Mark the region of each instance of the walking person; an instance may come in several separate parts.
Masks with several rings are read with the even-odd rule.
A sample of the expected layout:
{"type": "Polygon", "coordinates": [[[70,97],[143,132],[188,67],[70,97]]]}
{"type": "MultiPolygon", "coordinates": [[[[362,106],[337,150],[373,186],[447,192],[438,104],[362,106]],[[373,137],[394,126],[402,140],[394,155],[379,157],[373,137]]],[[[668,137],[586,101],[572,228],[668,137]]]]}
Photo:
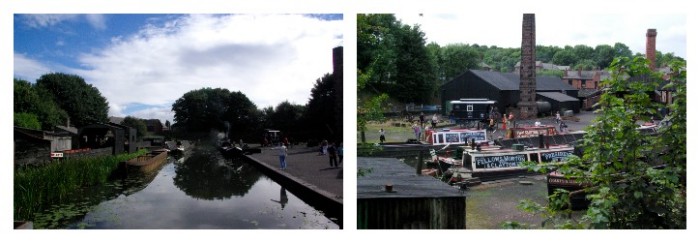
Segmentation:
{"type": "Polygon", "coordinates": [[[337,148],[336,148],[338,156],[339,159],[338,164],[342,164],[343,160],[343,150],[342,143],[338,142],[337,144],[336,142],[337,148]]]}
{"type": "Polygon", "coordinates": [[[380,144],[383,144],[385,141],[385,132],[383,128],[380,128],[380,132],[379,130],[380,136],[380,144]]]}
{"type": "Polygon", "coordinates": [[[425,117],[423,112],[421,112],[419,118],[421,128],[422,126],[423,128],[423,125],[425,121],[425,117]]]}
{"type": "Polygon", "coordinates": [[[429,142],[430,138],[429,140],[430,133],[429,135],[430,126],[426,124],[426,126],[425,126],[423,131],[424,135],[424,141],[429,142]]]}
{"type": "Polygon", "coordinates": [[[561,121],[561,117],[559,111],[557,111],[556,114],[555,118],[558,125],[561,121]]]}
{"type": "Polygon", "coordinates": [[[285,170],[287,166],[286,160],[287,154],[287,148],[284,144],[280,142],[279,145],[279,147],[277,148],[279,151],[280,169],[285,170]]]}
{"type": "Polygon", "coordinates": [[[505,132],[507,130],[506,125],[508,121],[508,119],[506,115],[507,114],[503,114],[502,121],[502,128],[505,132]]]}
{"type": "Polygon", "coordinates": [[[420,141],[421,133],[421,127],[417,124],[414,123],[414,125],[412,127],[417,141],[420,141]]]}
{"type": "Polygon", "coordinates": [[[328,151],[330,167],[334,167],[337,168],[338,166],[337,154],[336,147],[332,144],[330,145],[329,145],[327,149],[328,151]]]}
{"type": "Polygon", "coordinates": [[[508,116],[509,127],[512,128],[516,127],[515,126],[515,118],[512,112],[510,112],[508,116]]]}
{"type": "Polygon", "coordinates": [[[435,129],[437,126],[438,120],[437,113],[435,113],[432,117],[431,123],[433,129],[435,129]]]}
{"type": "Polygon", "coordinates": [[[495,133],[495,120],[492,116],[489,120],[489,131],[492,131],[490,132],[495,133]]]}

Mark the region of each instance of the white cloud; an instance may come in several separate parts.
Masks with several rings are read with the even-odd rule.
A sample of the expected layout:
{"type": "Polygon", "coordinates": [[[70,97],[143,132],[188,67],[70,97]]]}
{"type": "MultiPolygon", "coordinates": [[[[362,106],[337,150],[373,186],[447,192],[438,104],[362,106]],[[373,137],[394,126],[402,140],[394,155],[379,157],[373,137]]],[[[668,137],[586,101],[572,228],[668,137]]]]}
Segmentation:
{"type": "Polygon", "coordinates": [[[14,77],[17,78],[23,79],[27,81],[32,82],[36,81],[41,75],[54,71],[49,67],[45,65],[38,61],[29,58],[22,54],[14,53],[14,77]]]}
{"type": "Polygon", "coordinates": [[[99,30],[103,30],[107,29],[105,16],[100,14],[88,14],[84,15],[66,14],[26,14],[22,15],[23,23],[28,26],[32,28],[41,28],[52,27],[61,23],[65,21],[75,21],[80,20],[80,18],[84,16],[85,20],[92,27],[99,30]]]}
{"type": "MultiPolygon", "coordinates": [[[[204,87],[225,88],[231,91],[241,91],[259,107],[274,106],[285,100],[299,104],[305,104],[316,79],[332,71],[332,49],[342,42],[335,36],[342,36],[342,23],[338,21],[326,21],[295,15],[238,15],[222,16],[194,15],[175,19],[160,25],[147,25],[137,35],[114,38],[111,45],[99,51],[81,55],[78,61],[88,69],[74,71],[97,87],[113,106],[120,107],[135,103],[168,107],[186,92],[204,87]]],[[[166,116],[165,111],[148,110],[143,112],[166,116]]]]}
{"type": "Polygon", "coordinates": [[[50,27],[57,24],[67,20],[72,20],[76,19],[79,15],[65,14],[29,14],[27,15],[22,15],[25,24],[30,27],[35,28],[39,28],[50,27]]]}
{"type": "Polygon", "coordinates": [[[160,107],[155,107],[144,109],[128,114],[135,117],[149,119],[158,119],[164,124],[166,120],[169,120],[171,124],[174,123],[173,118],[174,114],[171,110],[171,105],[170,104],[160,107]]]}
{"type": "Polygon", "coordinates": [[[94,28],[100,30],[105,30],[106,28],[106,20],[104,16],[105,15],[95,14],[87,14],[89,15],[85,15],[85,17],[89,24],[94,28]]]}
{"type": "MultiPolygon", "coordinates": [[[[617,42],[627,44],[633,52],[645,53],[646,37],[646,31],[650,28],[656,28],[658,32],[656,46],[657,50],[664,52],[672,52],[681,57],[686,57],[686,16],[681,14],[647,14],[632,12],[628,14],[593,14],[589,12],[572,16],[570,11],[559,13],[536,13],[536,44],[541,45],[548,45],[559,46],[584,44],[593,47],[600,44],[607,44],[612,45],[617,42]]],[[[508,13],[495,15],[491,13],[445,14],[423,13],[422,17],[417,13],[395,14],[402,23],[411,25],[420,24],[428,42],[433,41],[441,45],[453,43],[464,43],[504,47],[520,47],[521,41],[522,13],[508,13]]]]}

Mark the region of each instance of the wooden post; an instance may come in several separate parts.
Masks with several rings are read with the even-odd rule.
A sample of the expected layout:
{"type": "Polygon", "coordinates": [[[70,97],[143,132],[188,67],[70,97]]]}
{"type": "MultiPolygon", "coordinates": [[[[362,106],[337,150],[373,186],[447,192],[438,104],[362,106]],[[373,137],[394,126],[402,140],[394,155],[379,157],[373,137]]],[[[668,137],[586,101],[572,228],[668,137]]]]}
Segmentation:
{"type": "Polygon", "coordinates": [[[418,162],[416,166],[416,173],[417,175],[421,175],[422,173],[423,155],[424,151],[421,150],[419,153],[418,160],[418,162]]]}

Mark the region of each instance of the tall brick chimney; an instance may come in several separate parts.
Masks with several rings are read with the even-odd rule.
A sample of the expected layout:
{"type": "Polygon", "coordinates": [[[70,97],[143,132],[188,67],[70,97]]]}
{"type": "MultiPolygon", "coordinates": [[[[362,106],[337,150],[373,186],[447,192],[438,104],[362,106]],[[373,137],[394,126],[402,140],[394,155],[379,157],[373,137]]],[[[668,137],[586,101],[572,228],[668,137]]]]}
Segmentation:
{"type": "Polygon", "coordinates": [[[536,63],[535,59],[536,55],[535,50],[536,43],[535,30],[535,14],[523,14],[522,38],[520,74],[520,100],[517,104],[521,119],[525,119],[532,118],[537,116],[536,93],[536,63]]]}
{"type": "MultiPolygon", "coordinates": [[[[343,74],[343,49],[342,45],[337,47],[333,48],[332,52],[333,60],[333,71],[334,89],[336,93],[335,110],[335,123],[336,127],[342,128],[343,126],[343,74]]],[[[341,128],[340,131],[335,131],[336,133],[334,137],[335,141],[332,142],[343,142],[343,132],[341,128]]]]}
{"type": "Polygon", "coordinates": [[[647,36],[646,45],[646,57],[650,62],[649,67],[652,71],[656,69],[655,59],[656,60],[655,56],[656,52],[655,46],[656,40],[655,41],[657,34],[656,29],[648,29],[647,31],[646,38],[647,36]]]}

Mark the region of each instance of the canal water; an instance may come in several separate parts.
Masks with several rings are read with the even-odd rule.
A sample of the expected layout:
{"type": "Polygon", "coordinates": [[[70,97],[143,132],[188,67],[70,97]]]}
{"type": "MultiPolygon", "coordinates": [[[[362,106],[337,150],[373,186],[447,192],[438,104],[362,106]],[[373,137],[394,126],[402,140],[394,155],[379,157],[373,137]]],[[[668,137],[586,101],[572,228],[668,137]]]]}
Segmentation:
{"type": "Polygon", "coordinates": [[[38,228],[133,229],[339,229],[336,219],[327,217],[324,213],[307,204],[293,193],[263,174],[243,159],[225,159],[214,147],[204,145],[187,152],[183,158],[168,157],[169,161],[158,170],[148,173],[130,171],[125,175],[116,176],[107,185],[87,189],[78,193],[73,202],[55,206],[35,217],[34,225],[38,228]]]}

